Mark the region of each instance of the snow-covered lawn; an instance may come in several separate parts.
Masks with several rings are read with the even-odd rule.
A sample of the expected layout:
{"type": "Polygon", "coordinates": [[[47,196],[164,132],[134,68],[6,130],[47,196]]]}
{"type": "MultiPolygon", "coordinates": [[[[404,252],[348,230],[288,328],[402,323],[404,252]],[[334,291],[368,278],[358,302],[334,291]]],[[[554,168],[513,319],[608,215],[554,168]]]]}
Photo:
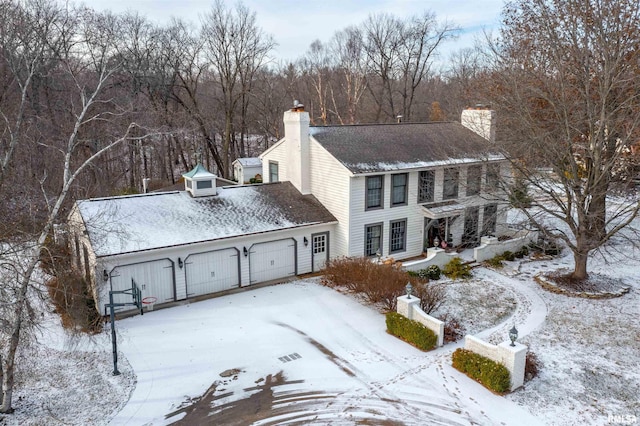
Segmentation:
{"type": "Polygon", "coordinates": [[[517,325],[523,343],[528,344],[544,364],[541,375],[507,397],[496,396],[451,368],[450,354],[459,344],[424,353],[386,334],[383,315],[350,297],[318,284],[316,280],[302,280],[151,312],[117,322],[122,376],[112,377],[109,333],[70,343],[52,328],[44,340],[54,349],[37,354],[37,374],[47,378],[43,381],[27,381],[16,402],[17,414],[0,418],[0,424],[95,424],[134,425],[179,423],[186,424],[274,424],[278,423],[363,424],[599,425],[608,423],[608,415],[640,415],[640,374],[637,367],[640,360],[640,253],[625,252],[625,261],[596,256],[591,264],[592,271],[619,278],[633,290],[621,298],[598,300],[576,299],[543,291],[533,280],[534,274],[570,266],[570,255],[547,261],[508,262],[504,270],[475,269],[473,281],[449,283],[450,300],[440,311],[454,314],[466,323],[467,330],[495,343],[504,340],[511,325],[517,325]]]}

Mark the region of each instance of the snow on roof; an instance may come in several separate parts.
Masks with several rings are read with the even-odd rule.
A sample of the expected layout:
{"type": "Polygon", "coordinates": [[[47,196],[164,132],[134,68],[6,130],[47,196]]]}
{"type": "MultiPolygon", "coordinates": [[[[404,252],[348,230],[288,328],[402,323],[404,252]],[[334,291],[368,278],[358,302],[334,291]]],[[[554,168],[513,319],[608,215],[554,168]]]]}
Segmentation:
{"type": "Polygon", "coordinates": [[[288,182],[253,186],[244,186],[220,188],[216,196],[193,198],[186,192],[155,193],[130,196],[83,200],[76,202],[87,228],[88,234],[95,252],[98,257],[194,243],[315,224],[337,221],[312,195],[302,195],[288,182]]]}
{"type": "Polygon", "coordinates": [[[452,158],[447,160],[429,161],[401,162],[403,161],[393,162],[345,163],[345,166],[350,170],[357,171],[357,173],[361,173],[402,170],[420,168],[457,165],[462,164],[477,163],[480,161],[497,161],[506,159],[503,155],[495,154],[490,154],[482,158],[452,158]]]}
{"type": "Polygon", "coordinates": [[[237,158],[236,162],[240,163],[243,167],[260,167],[262,166],[262,162],[260,158],[256,157],[248,157],[244,158],[237,158]]]}

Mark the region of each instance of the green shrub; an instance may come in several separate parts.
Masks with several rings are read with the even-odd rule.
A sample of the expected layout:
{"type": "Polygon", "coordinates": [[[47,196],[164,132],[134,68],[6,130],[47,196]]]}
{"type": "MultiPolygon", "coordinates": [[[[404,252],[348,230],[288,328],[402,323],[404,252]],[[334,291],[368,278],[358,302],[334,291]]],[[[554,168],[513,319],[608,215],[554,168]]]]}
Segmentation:
{"type": "Polygon", "coordinates": [[[455,257],[444,266],[442,273],[449,278],[454,279],[467,279],[472,277],[471,269],[468,264],[464,264],[461,258],[455,257]]]}
{"type": "Polygon", "coordinates": [[[425,351],[433,349],[437,343],[437,337],[435,333],[420,323],[409,319],[398,313],[394,312],[389,312],[386,316],[387,331],[391,334],[404,340],[420,349],[425,351]]]}
{"type": "Polygon", "coordinates": [[[514,261],[515,259],[515,254],[510,251],[505,251],[502,255],[503,259],[509,261],[514,261]]]}
{"type": "Polygon", "coordinates": [[[420,278],[424,280],[439,280],[441,276],[441,270],[439,266],[435,265],[431,265],[426,268],[415,271],[407,271],[409,275],[420,278]]]}
{"type": "Polygon", "coordinates": [[[500,268],[504,267],[502,262],[504,259],[502,255],[497,255],[489,259],[485,260],[485,263],[490,266],[496,268],[500,268]]]}
{"type": "Polygon", "coordinates": [[[485,357],[468,350],[458,348],[452,355],[452,361],[453,367],[467,375],[492,391],[499,393],[507,392],[510,388],[510,373],[504,365],[495,362],[485,357]]]}
{"type": "Polygon", "coordinates": [[[441,270],[439,266],[437,265],[430,265],[430,266],[426,268],[426,273],[429,279],[432,280],[439,280],[441,276],[441,270]]]}

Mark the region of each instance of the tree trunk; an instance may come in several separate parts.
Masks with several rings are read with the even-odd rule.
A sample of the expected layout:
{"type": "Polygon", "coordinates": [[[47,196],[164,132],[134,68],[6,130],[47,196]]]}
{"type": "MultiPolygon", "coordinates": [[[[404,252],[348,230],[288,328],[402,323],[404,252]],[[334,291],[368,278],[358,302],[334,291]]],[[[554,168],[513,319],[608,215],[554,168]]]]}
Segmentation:
{"type": "Polygon", "coordinates": [[[574,252],[574,270],[571,277],[577,280],[582,280],[588,278],[587,269],[588,253],[582,253],[574,252]]]}

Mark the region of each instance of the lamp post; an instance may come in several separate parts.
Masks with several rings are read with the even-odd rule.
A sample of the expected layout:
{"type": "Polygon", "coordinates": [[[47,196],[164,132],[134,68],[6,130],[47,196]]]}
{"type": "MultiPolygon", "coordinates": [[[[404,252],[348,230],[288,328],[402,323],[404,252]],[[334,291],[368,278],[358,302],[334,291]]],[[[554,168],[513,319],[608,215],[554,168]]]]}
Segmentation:
{"type": "Polygon", "coordinates": [[[514,325],[509,331],[509,337],[511,341],[511,342],[510,346],[514,347],[515,346],[515,342],[518,336],[518,332],[514,325]]]}
{"type": "Polygon", "coordinates": [[[378,264],[382,263],[381,262],[381,255],[382,255],[380,250],[379,247],[375,253],[375,256],[376,254],[378,264]]]}
{"type": "Polygon", "coordinates": [[[405,287],[406,295],[407,295],[407,299],[409,299],[411,298],[412,290],[413,292],[413,287],[409,281],[405,287]]]}

